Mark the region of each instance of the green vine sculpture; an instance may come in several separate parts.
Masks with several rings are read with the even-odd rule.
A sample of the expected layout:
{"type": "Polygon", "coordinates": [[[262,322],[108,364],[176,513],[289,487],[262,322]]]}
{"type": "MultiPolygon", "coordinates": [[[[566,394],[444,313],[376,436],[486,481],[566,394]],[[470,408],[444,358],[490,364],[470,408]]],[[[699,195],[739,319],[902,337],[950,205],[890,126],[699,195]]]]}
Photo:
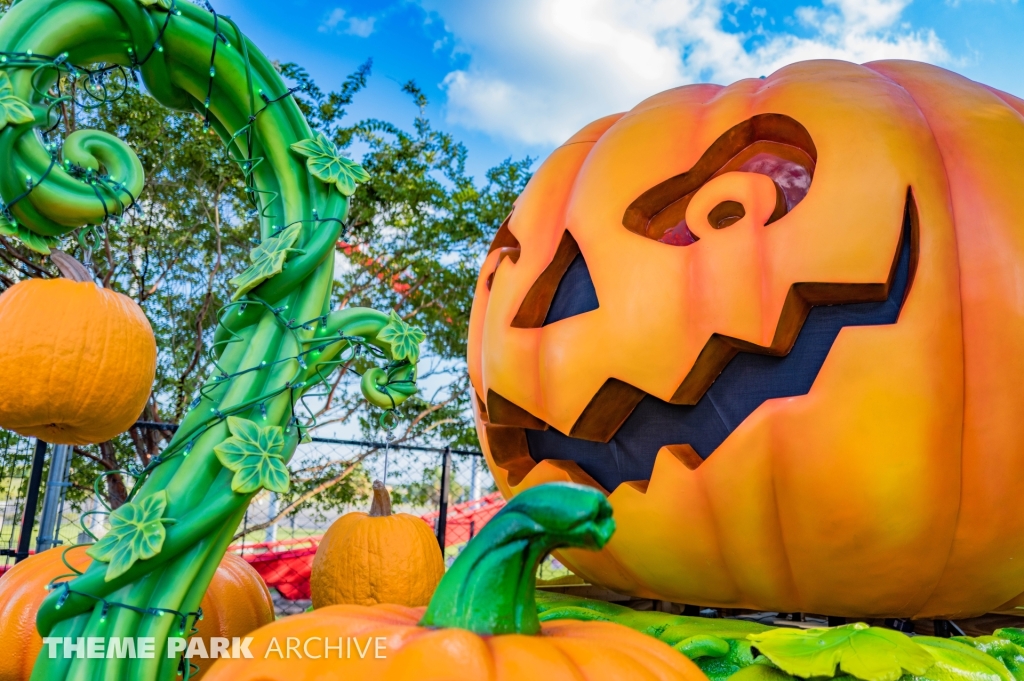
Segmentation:
{"type": "Polygon", "coordinates": [[[414,392],[421,332],[394,316],[365,309],[330,310],[335,247],[355,184],[368,178],[361,166],[341,157],[329,141],[313,133],[273,66],[228,18],[186,2],[171,0],[20,0],[0,20],[0,233],[18,238],[29,248],[45,254],[72,234],[86,247],[104,228],[116,229],[126,212],[133,209],[144,184],[143,169],[134,152],[118,138],[93,130],[75,131],[62,140],[54,138],[61,106],[90,106],[89,100],[111,99],[139,75],[149,93],[168,108],[196,112],[223,139],[227,153],[239,164],[262,232],[248,268],[234,280],[234,299],[221,312],[214,345],[214,375],[205,383],[168,447],[141,472],[128,502],[110,516],[110,533],[89,550],[95,562],[83,575],[54,587],[39,611],[37,625],[43,637],[153,637],[158,645],[151,659],[51,659],[45,654],[38,659],[32,677],[35,681],[131,679],[161,681],[191,674],[187,665],[166,654],[168,639],[191,634],[201,599],[253,495],[262,489],[285,491],[288,485],[287,463],[305,432],[294,411],[299,399],[360,351],[382,364],[364,373],[360,388],[371,403],[391,410],[414,392]]]}

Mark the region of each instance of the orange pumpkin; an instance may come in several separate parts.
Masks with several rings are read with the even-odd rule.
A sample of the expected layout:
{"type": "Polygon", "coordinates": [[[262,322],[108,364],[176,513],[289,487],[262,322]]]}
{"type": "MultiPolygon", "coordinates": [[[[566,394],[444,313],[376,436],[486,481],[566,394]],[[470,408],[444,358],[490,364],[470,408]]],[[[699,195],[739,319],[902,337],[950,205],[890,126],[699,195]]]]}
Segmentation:
{"type": "Polygon", "coordinates": [[[309,613],[283,619],[254,633],[251,647],[255,660],[221,660],[214,667],[207,681],[312,681],[335,678],[356,681],[442,680],[447,681],[492,681],[540,679],[547,681],[584,681],[638,679],[692,681],[707,681],[697,666],[657,639],[614,623],[564,620],[543,623],[541,636],[512,635],[486,638],[462,629],[435,629],[418,626],[425,609],[386,604],[371,607],[335,605],[309,613]],[[341,645],[341,657],[324,660],[324,640],[332,647],[326,653],[337,657],[336,646],[341,645]],[[288,641],[299,641],[298,647],[286,658],[288,641]]]}
{"type": "MultiPolygon", "coordinates": [[[[95,286],[85,268],[76,263],[68,271],[75,279],[26,279],[0,294],[0,375],[3,381],[0,390],[0,427],[56,444],[82,445],[106,441],[129,428],[140,415],[149,397],[156,367],[156,347],[152,328],[140,307],[127,296],[95,286]]],[[[61,266],[67,268],[72,259],[65,255],[61,266]]]]}
{"type": "Polygon", "coordinates": [[[583,128],[538,169],[495,238],[477,284],[469,337],[469,372],[476,391],[478,431],[502,493],[512,496],[545,481],[572,480],[607,491],[620,530],[600,554],[564,550],[559,557],[581,576],[620,592],[684,603],[859,617],[962,617],[994,610],[1024,591],[1024,312],[1020,301],[1024,248],[1024,101],[930,65],[895,61],[867,64],[819,61],[791,65],[766,78],[675,88],[583,128]]]}
{"type": "Polygon", "coordinates": [[[369,605],[387,603],[418,607],[428,603],[445,571],[444,561],[436,538],[429,526],[420,518],[405,513],[392,514],[390,496],[382,482],[376,480],[373,484],[373,500],[369,514],[359,512],[347,513],[334,522],[324,535],[318,547],[312,566],[310,583],[313,606],[319,608],[329,605],[346,604],[369,605]]]}
{"type": "Polygon", "coordinates": [[[278,621],[253,633],[252,658],[219,660],[206,681],[311,681],[327,679],[394,681],[434,679],[448,681],[492,681],[530,679],[588,681],[611,679],[644,679],[667,681],[708,681],[689,659],[655,638],[611,622],[562,621],[539,623],[534,595],[536,564],[554,546],[570,545],[591,550],[602,546],[615,529],[609,504],[598,492],[575,485],[555,484],[534,489],[510,502],[470,541],[441,582],[428,608],[413,608],[388,604],[372,606],[338,605],[278,621]]]}
{"type": "MultiPolygon", "coordinates": [[[[35,625],[37,611],[47,593],[46,586],[59,577],[74,574],[65,564],[64,560],[78,571],[84,571],[93,561],[85,554],[86,546],[69,548],[57,547],[27,558],[0,577],[0,639],[7,642],[4,655],[0,655],[0,681],[27,681],[43,645],[35,625]]],[[[268,590],[258,573],[241,558],[228,553],[221,562],[201,603],[204,618],[196,624],[196,636],[205,639],[207,650],[210,637],[241,637],[274,620],[274,605],[268,590]]],[[[198,681],[214,661],[194,657],[191,662],[199,667],[199,673],[190,677],[198,681]]]]}

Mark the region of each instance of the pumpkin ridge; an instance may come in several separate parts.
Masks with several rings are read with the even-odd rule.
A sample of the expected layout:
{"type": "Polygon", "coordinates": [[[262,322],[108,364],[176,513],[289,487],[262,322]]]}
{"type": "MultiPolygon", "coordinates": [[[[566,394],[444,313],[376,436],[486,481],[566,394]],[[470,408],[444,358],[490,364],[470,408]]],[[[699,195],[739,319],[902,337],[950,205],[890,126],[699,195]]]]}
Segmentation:
{"type": "MultiPolygon", "coordinates": [[[[87,327],[88,331],[92,331],[92,335],[96,335],[96,331],[89,329],[93,322],[100,321],[103,326],[98,335],[104,340],[99,354],[102,359],[100,363],[100,370],[106,369],[110,362],[109,355],[111,344],[111,337],[117,333],[121,345],[124,341],[124,329],[120,324],[116,329],[111,329],[111,308],[110,301],[101,289],[99,295],[99,300],[102,307],[103,314],[89,319],[87,327]]],[[[83,399],[79,400],[74,414],[71,418],[75,421],[81,421],[84,406],[91,401],[99,387],[98,382],[93,376],[86,376],[87,391],[83,399]]],[[[81,380],[81,375],[77,378],[81,380]]]]}
{"type": "MultiPolygon", "coordinates": [[[[961,235],[957,227],[955,208],[955,192],[949,173],[949,161],[945,145],[940,144],[938,135],[927,110],[910,89],[901,80],[905,78],[912,82],[916,80],[914,75],[900,71],[900,60],[881,60],[863,65],[898,86],[913,103],[925,125],[941,160],[942,175],[945,181],[944,186],[949,203],[946,207],[953,224],[952,236],[954,241],[958,266],[961,258],[961,235]],[[875,65],[892,68],[900,73],[899,78],[886,70],[876,70],[875,65]]],[[[967,381],[966,358],[961,367],[961,377],[963,389],[963,411],[959,447],[960,484],[958,488],[957,511],[951,540],[941,569],[926,598],[922,602],[924,608],[931,602],[943,584],[957,547],[957,539],[961,524],[961,516],[964,505],[965,452],[967,432],[966,422],[967,406],[967,381]]],[[[964,306],[960,305],[959,313],[960,333],[966,356],[967,334],[964,316],[964,306]]],[[[957,278],[957,290],[959,297],[963,301],[963,270],[958,267],[957,278]]],[[[990,88],[985,88],[1006,104],[1005,100],[990,88]]]]}
{"type": "Polygon", "coordinates": [[[331,525],[318,547],[313,563],[310,580],[314,607],[318,608],[333,604],[348,604],[371,605],[391,602],[409,606],[425,605],[444,571],[443,559],[435,536],[421,519],[402,513],[384,515],[390,507],[390,497],[381,481],[374,481],[374,496],[370,514],[358,511],[345,514],[331,525]]]}
{"type": "MultiPolygon", "coordinates": [[[[945,180],[945,187],[950,204],[946,209],[953,215],[954,192],[948,169],[944,147],[940,145],[935,130],[927,113],[910,89],[891,74],[873,69],[872,64],[891,64],[899,69],[899,60],[881,60],[864,66],[889,80],[902,89],[914,104],[918,111],[942,160],[942,173],[945,180]]],[[[955,520],[955,527],[959,527],[960,515],[963,504],[963,476],[965,437],[966,429],[961,427],[960,455],[961,483],[957,506],[957,516],[955,520]]],[[[946,560],[939,577],[925,602],[927,602],[939,587],[954,551],[955,535],[954,530],[954,539],[950,544],[946,560]]],[[[960,310],[960,331],[962,339],[966,340],[966,330],[964,325],[963,306],[960,310]]],[[[957,250],[958,262],[960,253],[959,235],[955,225],[952,234],[957,250]]],[[[962,272],[958,272],[957,282],[959,295],[963,297],[962,282],[962,272]]],[[[985,88],[1001,100],[999,92],[989,88],[985,88]]],[[[966,387],[966,370],[962,368],[963,382],[966,387]]],[[[964,409],[966,413],[966,391],[965,389],[964,409]]]]}

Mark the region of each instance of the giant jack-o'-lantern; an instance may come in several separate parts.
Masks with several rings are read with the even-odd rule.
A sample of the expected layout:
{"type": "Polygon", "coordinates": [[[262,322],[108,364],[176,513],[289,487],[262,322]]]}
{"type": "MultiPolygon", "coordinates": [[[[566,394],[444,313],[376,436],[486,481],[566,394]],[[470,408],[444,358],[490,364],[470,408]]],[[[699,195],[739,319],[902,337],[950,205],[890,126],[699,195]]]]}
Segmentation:
{"type": "Polygon", "coordinates": [[[936,617],[969,615],[1012,605],[1024,584],[1024,101],[931,66],[909,62],[848,63],[823,61],[794,64],[765,79],[677,88],[652,97],[627,113],[601,119],[576,134],[539,168],[496,237],[477,284],[468,353],[481,439],[499,486],[507,496],[552,479],[581,482],[607,490],[620,530],[600,554],[564,551],[558,555],[580,575],[620,592],[687,603],[854,616],[936,617]]]}

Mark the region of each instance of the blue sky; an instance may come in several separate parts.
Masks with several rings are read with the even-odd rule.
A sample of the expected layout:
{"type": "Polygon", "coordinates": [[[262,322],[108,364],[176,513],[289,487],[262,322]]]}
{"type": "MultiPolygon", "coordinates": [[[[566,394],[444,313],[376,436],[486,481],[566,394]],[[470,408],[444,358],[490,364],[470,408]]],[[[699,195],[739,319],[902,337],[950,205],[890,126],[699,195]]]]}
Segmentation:
{"type": "Polygon", "coordinates": [[[542,157],[587,121],[624,109],[665,88],[693,82],[729,83],[740,78],[768,74],[788,62],[827,56],[861,62],[884,58],[911,58],[935,63],[1014,94],[1024,97],[1024,3],[1016,0],[279,0],[212,0],[218,12],[230,15],[272,59],[302,63],[325,89],[335,87],[367,57],[375,60],[371,85],[350,110],[355,118],[378,117],[409,125],[417,112],[399,85],[414,78],[430,98],[429,117],[468,145],[470,170],[477,176],[506,157],[542,157]]]}

